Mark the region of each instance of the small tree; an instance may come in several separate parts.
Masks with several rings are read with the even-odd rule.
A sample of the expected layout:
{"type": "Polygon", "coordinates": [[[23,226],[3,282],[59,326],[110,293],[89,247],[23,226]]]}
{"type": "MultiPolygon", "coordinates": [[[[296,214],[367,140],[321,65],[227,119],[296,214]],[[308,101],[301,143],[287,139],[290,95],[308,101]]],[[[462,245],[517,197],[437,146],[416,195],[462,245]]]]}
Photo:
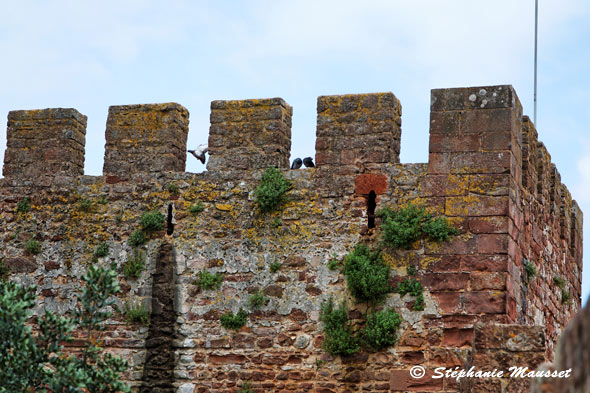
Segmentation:
{"type": "Polygon", "coordinates": [[[55,393],[76,393],[80,392],[101,393],[130,392],[129,386],[119,381],[119,374],[127,369],[126,361],[116,356],[105,354],[91,333],[105,329],[104,322],[112,314],[104,309],[115,304],[112,296],[120,291],[114,270],[90,266],[83,280],[86,284],[81,294],[78,295],[79,305],[74,314],[73,318],[60,316],[47,310],[44,316],[37,318],[38,334],[34,335],[30,326],[26,325],[35,304],[35,287],[26,288],[14,282],[0,280],[0,393],[16,392],[55,393]],[[64,353],[61,343],[65,341],[72,341],[71,331],[78,327],[87,333],[84,349],[80,357],[64,353]]]}

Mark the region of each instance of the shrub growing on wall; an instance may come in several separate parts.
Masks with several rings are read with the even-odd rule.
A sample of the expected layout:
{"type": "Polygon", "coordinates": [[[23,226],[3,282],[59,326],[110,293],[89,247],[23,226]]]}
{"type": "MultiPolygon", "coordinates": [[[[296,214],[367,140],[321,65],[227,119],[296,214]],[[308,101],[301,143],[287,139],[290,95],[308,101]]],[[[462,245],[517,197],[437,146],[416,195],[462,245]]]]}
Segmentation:
{"type": "Polygon", "coordinates": [[[356,353],[360,348],[358,341],[350,325],[348,318],[346,306],[343,303],[336,309],[332,298],[321,305],[320,319],[323,324],[324,330],[324,340],[322,345],[325,351],[334,355],[350,355],[356,353]]]}
{"type": "Polygon", "coordinates": [[[140,220],[140,224],[143,230],[148,233],[158,231],[164,229],[165,220],[165,216],[161,212],[157,211],[150,212],[144,212],[140,220]]]}
{"type": "Polygon", "coordinates": [[[205,210],[205,208],[203,204],[200,200],[197,200],[195,203],[190,206],[189,210],[192,215],[197,215],[205,210]]]}
{"type": "Polygon", "coordinates": [[[344,258],[344,265],[343,272],[346,277],[347,282],[347,286],[350,292],[358,301],[366,302],[373,304],[380,302],[391,289],[388,282],[389,278],[390,269],[384,262],[378,251],[371,251],[367,245],[360,244],[355,247],[353,251],[344,258]]]}
{"type": "Polygon", "coordinates": [[[397,332],[402,320],[399,314],[394,309],[387,309],[376,313],[372,313],[367,316],[365,329],[364,330],[364,341],[366,345],[375,350],[380,350],[389,346],[394,345],[397,339],[397,332]]]}
{"type": "Polygon", "coordinates": [[[426,213],[425,208],[412,205],[396,210],[388,208],[383,208],[377,212],[377,216],[382,219],[382,242],[389,247],[409,249],[413,242],[423,237],[425,237],[432,241],[448,241],[452,236],[460,233],[458,230],[450,225],[445,217],[433,217],[430,213],[426,213]]]}
{"type": "Polygon", "coordinates": [[[216,273],[211,273],[204,268],[199,274],[199,278],[195,280],[194,284],[198,286],[198,287],[203,290],[220,289],[223,279],[223,274],[218,272],[216,273]]]}
{"type": "Polygon", "coordinates": [[[129,236],[128,243],[129,245],[134,248],[139,246],[145,243],[147,239],[146,240],[146,236],[144,232],[140,230],[136,230],[129,236]]]}
{"type": "Polygon", "coordinates": [[[17,212],[21,213],[25,213],[29,211],[31,207],[30,201],[28,197],[24,197],[17,205],[17,212]]]}
{"type": "Polygon", "coordinates": [[[123,265],[123,273],[126,278],[130,278],[137,279],[141,274],[141,273],[145,268],[145,253],[136,250],[133,254],[133,256],[128,256],[127,261],[123,265]]]}
{"type": "Polygon", "coordinates": [[[149,312],[145,306],[140,302],[127,302],[123,308],[123,312],[128,323],[134,324],[138,324],[149,325],[149,319],[150,317],[149,312]]]}
{"type": "Polygon", "coordinates": [[[224,328],[234,330],[238,330],[246,324],[248,314],[241,308],[235,316],[231,311],[229,311],[221,316],[220,319],[221,324],[224,328]]]}
{"type": "Polygon", "coordinates": [[[256,309],[260,308],[267,304],[270,300],[264,294],[261,290],[256,290],[255,292],[251,294],[248,298],[248,303],[251,308],[256,309]]]}
{"type": "Polygon", "coordinates": [[[31,236],[31,238],[24,244],[24,248],[26,252],[32,255],[36,255],[40,253],[41,249],[41,244],[31,236]]]}
{"type": "Polygon", "coordinates": [[[96,247],[93,255],[95,256],[93,257],[99,258],[107,256],[110,248],[108,244],[109,243],[103,242],[96,247]]]}
{"type": "Polygon", "coordinates": [[[293,186],[290,181],[284,177],[279,169],[271,167],[264,171],[260,182],[254,191],[255,200],[261,212],[270,212],[276,210],[289,200],[286,194],[293,186]]]}

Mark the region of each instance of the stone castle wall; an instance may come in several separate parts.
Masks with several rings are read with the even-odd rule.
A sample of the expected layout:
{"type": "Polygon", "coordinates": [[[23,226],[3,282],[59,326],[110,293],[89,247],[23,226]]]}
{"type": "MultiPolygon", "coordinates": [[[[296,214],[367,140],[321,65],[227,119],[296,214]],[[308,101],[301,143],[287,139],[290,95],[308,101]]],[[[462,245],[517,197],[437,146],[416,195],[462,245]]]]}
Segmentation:
{"type": "Polygon", "coordinates": [[[105,334],[105,346],[129,359],[132,369],[126,377],[140,391],[148,391],[158,384],[161,391],[204,392],[234,392],[243,381],[250,380],[255,391],[300,392],[521,391],[528,382],[507,380],[461,385],[452,379],[431,379],[434,367],[509,365],[512,358],[532,367],[553,358],[553,347],[561,330],[580,308],[582,256],[582,213],[561,180],[511,86],[432,90],[429,163],[400,165],[401,105],[392,93],[319,97],[315,169],[288,170],[292,108],[281,99],[212,102],[208,171],[198,174],[184,173],[188,112],[178,104],[110,107],[103,176],[82,176],[85,117],[70,109],[11,112],[0,199],[2,255],[15,280],[37,285],[42,301],[38,307],[65,312],[73,306],[73,293],[88,263],[115,264],[120,268],[132,251],[127,241],[144,211],[157,210],[170,217],[174,227],[153,235],[142,248],[147,257],[147,268],[137,280],[121,279],[123,291],[118,302],[143,302],[152,312],[150,327],[131,325],[117,314],[105,334]],[[320,303],[330,297],[348,302],[351,317],[360,325],[365,308],[348,297],[343,275],[326,267],[331,258],[344,256],[359,241],[377,245],[381,228],[368,229],[367,202],[372,190],[376,196],[377,209],[417,203],[447,219],[462,232],[448,243],[416,242],[410,250],[384,250],[384,258],[393,270],[392,286],[405,278],[408,265],[418,266],[418,280],[424,285],[425,310],[412,311],[413,297],[391,293],[385,301],[404,317],[397,345],[380,353],[361,352],[351,357],[328,356],[321,347],[320,303]],[[252,194],[265,167],[277,166],[294,184],[289,201],[280,212],[261,214],[256,210],[252,194]],[[248,324],[236,333],[222,328],[218,316],[242,308],[250,312],[248,324]],[[202,291],[193,283],[202,269],[225,273],[220,291],[202,291]],[[247,297],[259,288],[272,300],[260,310],[248,310],[247,297]],[[92,263],[93,249],[102,241],[110,244],[110,255],[92,263]],[[42,243],[40,255],[27,255],[22,246],[32,236],[42,243]],[[410,379],[408,369],[414,365],[427,367],[426,378],[410,379]],[[29,212],[17,212],[17,204],[26,196],[32,201],[29,212]],[[190,206],[199,200],[206,209],[197,215],[190,214],[190,206]],[[535,265],[537,276],[526,277],[526,261],[535,265]],[[51,165],[37,164],[43,154],[51,156],[51,165]],[[268,269],[274,261],[282,264],[275,274],[268,269]],[[565,287],[560,289],[553,277],[564,279],[565,287]]]}

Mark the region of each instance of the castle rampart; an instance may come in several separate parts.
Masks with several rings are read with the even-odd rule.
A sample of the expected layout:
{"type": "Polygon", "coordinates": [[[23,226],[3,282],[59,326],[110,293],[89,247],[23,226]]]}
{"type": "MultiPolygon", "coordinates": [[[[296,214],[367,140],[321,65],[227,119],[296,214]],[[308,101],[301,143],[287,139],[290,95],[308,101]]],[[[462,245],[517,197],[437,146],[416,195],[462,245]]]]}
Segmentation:
{"type": "Polygon", "coordinates": [[[175,103],[158,104],[111,106],[107,118],[105,154],[103,171],[109,182],[114,182],[127,178],[133,173],[142,172],[184,172],[187,153],[186,143],[188,132],[188,111],[180,105],[175,103]]]}
{"type": "Polygon", "coordinates": [[[8,116],[7,137],[7,148],[5,154],[3,172],[4,177],[17,181],[14,185],[48,186],[54,182],[59,183],[69,183],[71,179],[83,175],[86,126],[87,118],[74,109],[66,109],[58,108],[54,109],[19,111],[11,111],[8,116]]]}
{"type": "Polygon", "coordinates": [[[103,176],[82,176],[86,117],[71,109],[10,112],[6,154],[0,192],[2,258],[16,281],[37,285],[42,307],[63,312],[72,307],[72,294],[87,264],[113,262],[120,268],[134,251],[127,241],[145,211],[174,212],[174,228],[153,234],[141,249],[147,257],[146,269],[137,280],[121,277],[123,291],[118,302],[139,301],[151,309],[153,325],[148,328],[127,323],[121,315],[114,318],[105,335],[105,345],[129,359],[133,367],[126,378],[144,392],[158,379],[183,392],[228,392],[248,379],[258,391],[373,392],[424,391],[522,391],[528,382],[505,380],[461,385],[452,379],[432,379],[433,368],[471,365],[507,367],[515,359],[532,368],[553,357],[553,347],[561,330],[580,308],[582,257],[582,214],[560,177],[511,85],[432,90],[429,163],[400,164],[401,105],[392,93],[318,97],[316,168],[289,170],[292,108],[281,98],[212,102],[208,171],[198,174],[184,173],[189,112],[177,103],[110,107],[103,176]],[[319,316],[320,304],[329,297],[348,301],[352,321],[359,325],[366,310],[348,295],[343,275],[326,267],[329,259],[342,257],[361,241],[377,246],[380,232],[379,218],[370,225],[368,202],[372,197],[377,209],[418,203],[434,214],[446,216],[461,233],[447,242],[418,241],[408,250],[383,250],[383,256],[393,270],[392,287],[405,278],[408,265],[417,267],[417,278],[424,287],[424,311],[413,311],[414,297],[390,293],[385,304],[396,309],[404,319],[396,346],[380,352],[362,352],[350,357],[330,356],[322,349],[323,331],[319,316]],[[264,168],[277,166],[293,184],[289,202],[279,211],[261,215],[253,201],[253,192],[264,168]],[[245,308],[250,313],[247,325],[236,332],[222,328],[219,321],[220,314],[245,308]],[[193,283],[202,269],[225,274],[220,290],[203,291],[193,283]],[[248,310],[249,294],[261,289],[271,301],[260,310],[248,310]],[[41,253],[34,255],[23,251],[23,244],[32,237],[41,243],[41,253]],[[408,369],[421,364],[429,371],[423,380],[410,379],[408,369]],[[94,247],[103,242],[109,244],[109,255],[92,262],[94,247]],[[25,196],[32,202],[29,211],[16,209],[25,196]],[[205,210],[193,215],[190,207],[200,202],[205,210]],[[278,272],[268,270],[272,262],[281,263],[278,272]]]}

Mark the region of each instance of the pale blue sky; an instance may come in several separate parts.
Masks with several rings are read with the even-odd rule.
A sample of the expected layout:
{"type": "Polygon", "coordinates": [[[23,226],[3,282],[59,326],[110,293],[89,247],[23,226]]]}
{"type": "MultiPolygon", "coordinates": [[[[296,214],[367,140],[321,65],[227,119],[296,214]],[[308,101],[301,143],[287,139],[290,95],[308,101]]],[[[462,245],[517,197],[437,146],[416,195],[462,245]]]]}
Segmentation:
{"type": "MultiPolygon", "coordinates": [[[[427,162],[430,88],[509,84],[515,86],[526,114],[533,115],[533,30],[534,1],[512,0],[480,1],[471,0],[311,1],[94,1],[20,1],[0,0],[0,116],[5,119],[9,110],[54,107],[73,107],[88,116],[85,174],[98,175],[102,171],[105,127],[108,105],[175,101],[190,110],[189,145],[194,146],[207,140],[210,100],[281,97],[294,107],[292,157],[314,155],[316,100],[318,95],[391,91],[402,101],[403,113],[401,162],[427,162]]],[[[590,3],[582,0],[540,0],[538,130],[570,191],[590,218],[590,134],[587,129],[590,58],[590,3]]],[[[204,168],[197,160],[188,159],[187,171],[198,172],[204,168]]],[[[0,127],[0,161],[5,147],[6,128],[0,127]]],[[[583,299],[590,293],[590,274],[584,274],[583,299]]],[[[590,246],[590,225],[586,227],[586,255],[590,246]]]]}

